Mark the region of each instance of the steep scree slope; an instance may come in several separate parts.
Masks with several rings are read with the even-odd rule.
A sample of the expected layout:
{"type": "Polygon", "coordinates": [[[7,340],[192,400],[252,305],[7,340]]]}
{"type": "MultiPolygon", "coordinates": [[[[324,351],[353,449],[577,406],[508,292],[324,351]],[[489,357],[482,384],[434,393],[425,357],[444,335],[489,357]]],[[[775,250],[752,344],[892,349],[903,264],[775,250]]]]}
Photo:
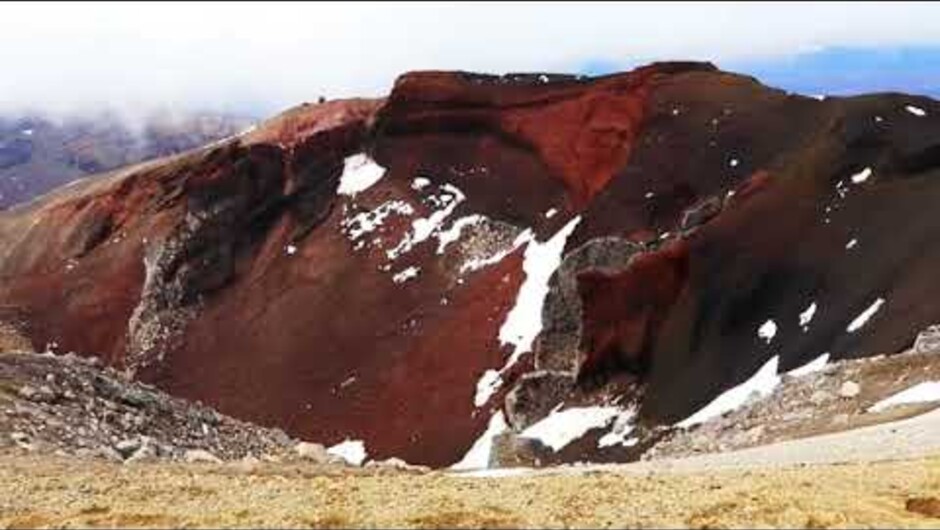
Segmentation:
{"type": "MultiPolygon", "coordinates": [[[[599,78],[536,74],[491,76],[453,71],[404,74],[385,100],[350,100],[298,107],[248,133],[195,151],[99,176],[61,189],[35,203],[0,214],[0,318],[39,348],[94,354],[177,396],[201,400],[228,414],[328,444],[358,438],[373,458],[397,456],[416,463],[447,465],[458,461],[483,431],[506,418],[520,432],[562,404],[594,406],[600,420],[593,431],[679,421],[777,355],[781,372],[829,351],[833,359],[902,350],[918,330],[940,319],[940,285],[934,279],[940,252],[931,245],[940,227],[932,208],[940,198],[940,105],[926,98],[892,94],[818,100],[763,87],[756,80],[697,63],[664,63],[599,78]]],[[[573,444],[572,459],[631,444],[624,438],[600,445],[573,444]]]]}

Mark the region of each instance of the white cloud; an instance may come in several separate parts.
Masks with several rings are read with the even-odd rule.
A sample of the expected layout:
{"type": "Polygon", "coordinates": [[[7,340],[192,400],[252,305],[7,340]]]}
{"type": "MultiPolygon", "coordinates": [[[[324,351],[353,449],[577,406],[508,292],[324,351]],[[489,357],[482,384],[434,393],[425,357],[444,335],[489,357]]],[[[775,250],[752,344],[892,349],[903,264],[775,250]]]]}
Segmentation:
{"type": "Polygon", "coordinates": [[[130,108],[157,104],[220,107],[240,102],[263,101],[275,109],[318,97],[373,96],[386,93],[398,73],[415,69],[458,69],[497,72],[518,71],[572,71],[588,61],[601,60],[626,67],[650,59],[699,59],[717,62],[793,54],[827,46],[940,43],[935,22],[940,16],[940,5],[928,3],[597,3],[233,3],[124,3],[3,3],[0,7],[4,28],[0,38],[0,107],[23,106],[70,109],[109,103],[130,108]]]}

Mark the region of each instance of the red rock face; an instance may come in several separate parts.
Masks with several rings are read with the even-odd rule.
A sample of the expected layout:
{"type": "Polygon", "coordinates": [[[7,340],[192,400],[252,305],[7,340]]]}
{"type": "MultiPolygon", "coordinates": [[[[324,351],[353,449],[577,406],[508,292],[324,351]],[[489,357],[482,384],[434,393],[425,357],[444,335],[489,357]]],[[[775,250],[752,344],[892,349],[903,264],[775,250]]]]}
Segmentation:
{"type": "Polygon", "coordinates": [[[769,89],[748,78],[719,72],[707,64],[659,64],[604,78],[428,72],[403,75],[386,100],[349,100],[297,107],[246,135],[201,150],[87,180],[0,215],[0,313],[25,318],[33,345],[102,356],[177,395],[210,403],[222,411],[328,444],[360,438],[373,458],[397,456],[418,464],[449,465],[464,455],[519,376],[540,368],[537,352],[523,352],[517,364],[506,367],[513,345],[500,343],[500,331],[526,279],[527,236],[543,243],[580,215],[565,255],[600,237],[633,241],[606,257],[623,267],[591,268],[605,259],[582,252],[573,286],[557,313],[551,361],[572,371],[555,373],[555,392],[588,379],[625,377],[642,388],[641,421],[666,424],[690,414],[722,390],[747,377],[774,354],[786,370],[829,350],[834,358],[898,351],[922,328],[940,319],[940,288],[933,278],[940,255],[929,245],[940,229],[931,207],[940,199],[938,147],[940,109],[933,101],[897,95],[817,101],[769,89]],[[385,172],[357,193],[337,193],[346,167],[371,159],[385,172]],[[477,407],[477,383],[486,371],[503,369],[501,386],[477,407]],[[885,306],[860,332],[847,333],[847,324],[880,296],[885,306]],[[757,327],[774,318],[780,329],[770,345],[757,335],[757,327]],[[799,313],[815,300],[820,308],[810,326],[799,326],[799,313]],[[871,166],[871,179],[855,183],[850,176],[871,166]],[[927,118],[903,110],[910,103],[927,109],[927,118]]]}
{"type": "Polygon", "coordinates": [[[578,275],[578,288],[582,306],[583,331],[581,349],[584,354],[579,373],[582,378],[600,372],[625,371],[642,376],[650,369],[652,350],[664,319],[688,280],[688,243],[682,240],[672,240],[659,249],[636,256],[624,271],[614,274],[590,270],[578,275]]]}

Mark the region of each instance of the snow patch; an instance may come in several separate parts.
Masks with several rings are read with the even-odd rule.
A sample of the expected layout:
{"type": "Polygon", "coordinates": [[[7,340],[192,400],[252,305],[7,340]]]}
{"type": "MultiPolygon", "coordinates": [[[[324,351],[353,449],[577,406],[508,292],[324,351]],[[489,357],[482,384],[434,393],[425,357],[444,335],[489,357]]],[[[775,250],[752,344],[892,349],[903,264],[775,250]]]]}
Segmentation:
{"type": "Polygon", "coordinates": [[[908,105],[904,107],[906,111],[916,116],[921,117],[926,116],[926,111],[921,108],[912,105],[908,105]]]}
{"type": "Polygon", "coordinates": [[[765,340],[768,344],[772,341],[776,334],[778,329],[776,323],[771,319],[769,319],[759,327],[758,332],[758,337],[765,340]]]}
{"type": "Polygon", "coordinates": [[[345,195],[354,195],[367,189],[380,180],[385,174],[385,168],[379,165],[364,153],[359,153],[345,158],[343,171],[337,193],[345,195]]]}
{"type": "Polygon", "coordinates": [[[749,379],[743,383],[728,390],[720,395],[703,408],[689,417],[676,424],[677,427],[686,428],[702,423],[743,406],[753,396],[765,397],[773,392],[781,380],[777,373],[779,356],[775,356],[768,361],[749,379]]]}
{"type": "Polygon", "coordinates": [[[595,406],[593,407],[580,407],[561,410],[556,409],[546,417],[524,430],[520,435],[521,437],[537,439],[554,451],[558,451],[573,441],[581,437],[592,429],[604,427],[622,412],[620,408],[595,406]]]}
{"type": "Polygon", "coordinates": [[[293,255],[296,253],[297,249],[296,245],[288,244],[285,249],[287,255],[293,255]]]}
{"type": "Polygon", "coordinates": [[[414,190],[419,191],[427,186],[431,183],[429,179],[422,177],[417,177],[412,181],[411,188],[414,190]]]}
{"type": "Polygon", "coordinates": [[[460,218],[453,222],[450,227],[446,230],[439,231],[437,236],[438,240],[438,245],[437,254],[442,254],[447,246],[451,243],[456,241],[460,238],[462,231],[465,227],[477,224],[485,220],[485,216],[479,214],[475,214],[460,218]]]}
{"type": "Polygon", "coordinates": [[[534,237],[531,230],[527,229],[518,235],[511,246],[507,248],[497,252],[491,256],[474,258],[461,265],[460,273],[472,272],[493,264],[497,263],[523,245],[531,241],[534,237]]]}
{"type": "Polygon", "coordinates": [[[450,469],[455,470],[462,470],[485,469],[489,467],[489,461],[493,440],[496,436],[507,430],[508,426],[506,422],[502,411],[497,411],[490,419],[486,430],[474,443],[468,451],[460,461],[452,465],[450,469]]]}
{"type": "Polygon", "coordinates": [[[861,171],[851,176],[851,181],[856,184],[859,184],[865,182],[872,175],[872,171],[870,167],[866,167],[861,171]]]}
{"type": "Polygon", "coordinates": [[[800,313],[799,318],[799,325],[802,327],[804,332],[807,331],[809,323],[811,322],[817,310],[817,304],[813,301],[804,311],[800,313]]]}
{"type": "Polygon", "coordinates": [[[848,242],[845,247],[848,251],[849,250],[853,248],[857,245],[858,241],[858,240],[854,238],[848,242]]]}
{"type": "Polygon", "coordinates": [[[579,215],[570,221],[546,242],[540,243],[533,239],[529,241],[525,253],[523,267],[526,277],[518,292],[515,304],[508,314],[499,332],[500,344],[514,344],[514,350],[506,367],[512,366],[520,355],[531,350],[532,343],[542,328],[542,309],[548,290],[548,283],[553,273],[561,263],[562,255],[567,239],[581,220],[579,215]]]}
{"type": "Polygon", "coordinates": [[[393,282],[399,284],[404,282],[412,278],[417,277],[419,272],[420,272],[420,268],[415,266],[411,266],[398,273],[393,276],[393,282]]]}
{"type": "Polygon", "coordinates": [[[429,201],[442,208],[433,212],[429,217],[412,220],[412,231],[406,234],[405,238],[394,248],[386,252],[387,257],[392,260],[409,251],[416,245],[426,240],[432,236],[460,203],[467,198],[459,189],[450,184],[445,184],[440,188],[444,193],[439,197],[430,197],[429,201]]]}
{"type": "Polygon", "coordinates": [[[786,372],[786,375],[795,378],[804,376],[822,370],[828,362],[830,355],[828,352],[821,355],[815,359],[801,366],[786,372]]]}
{"type": "Polygon", "coordinates": [[[556,208],[552,208],[547,211],[546,211],[544,215],[546,219],[550,219],[555,216],[558,210],[556,208]]]}
{"type": "Polygon", "coordinates": [[[869,412],[879,412],[893,406],[908,404],[924,403],[940,401],[940,381],[928,381],[916,385],[880,401],[866,410],[869,412]]]}
{"type": "Polygon", "coordinates": [[[327,449],[327,453],[343,458],[347,462],[353,465],[358,466],[362,464],[368,456],[365,447],[364,442],[360,440],[352,440],[346,439],[346,440],[327,449]]]}
{"type": "Polygon", "coordinates": [[[395,200],[384,203],[378,207],[371,211],[360,213],[353,217],[344,219],[340,222],[342,227],[346,232],[348,237],[354,241],[366,234],[371,233],[382,225],[385,219],[394,213],[401,215],[412,215],[415,211],[409,204],[399,200],[395,200]]]}
{"type": "Polygon", "coordinates": [[[635,410],[631,409],[621,412],[614,421],[611,431],[601,437],[598,441],[598,448],[603,448],[618,445],[625,447],[630,447],[639,442],[637,437],[626,438],[633,432],[634,427],[632,421],[635,416],[635,410]]]}
{"type": "Polygon", "coordinates": [[[847,332],[853,333],[865,326],[868,321],[880,308],[886,301],[882,298],[878,298],[875,302],[853,320],[847,328],[847,332]]]}
{"type": "Polygon", "coordinates": [[[647,192],[644,196],[645,199],[651,199],[656,196],[655,195],[653,192],[647,192]]]}
{"type": "Polygon", "coordinates": [[[487,403],[492,396],[502,385],[503,381],[499,372],[492,369],[485,371],[478,381],[474,402],[475,407],[480,407],[487,403]]]}
{"type": "Polygon", "coordinates": [[[729,162],[729,166],[733,168],[738,166],[739,164],[739,160],[736,158],[732,158],[729,162]]]}

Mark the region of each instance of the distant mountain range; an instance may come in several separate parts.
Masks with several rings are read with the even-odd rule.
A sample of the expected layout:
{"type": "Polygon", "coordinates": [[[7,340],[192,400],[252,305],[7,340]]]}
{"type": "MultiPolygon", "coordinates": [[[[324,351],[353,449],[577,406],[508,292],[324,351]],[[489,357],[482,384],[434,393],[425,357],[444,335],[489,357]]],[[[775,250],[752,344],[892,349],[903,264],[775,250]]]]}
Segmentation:
{"type": "MultiPolygon", "coordinates": [[[[722,61],[722,68],[756,77],[770,86],[805,95],[832,95],[847,96],[867,93],[900,92],[940,98],[940,46],[883,46],[879,47],[828,47],[788,56],[755,59],[722,61]]],[[[613,62],[599,59],[586,62],[578,71],[587,75],[602,75],[621,71],[627,67],[640,65],[642,61],[613,62]]]]}
{"type": "Polygon", "coordinates": [[[238,133],[254,122],[250,117],[213,113],[157,113],[137,122],[132,122],[115,113],[106,112],[82,117],[62,118],[32,114],[16,115],[0,115],[0,209],[29,200],[74,179],[148,159],[173,154],[238,133]]]}

